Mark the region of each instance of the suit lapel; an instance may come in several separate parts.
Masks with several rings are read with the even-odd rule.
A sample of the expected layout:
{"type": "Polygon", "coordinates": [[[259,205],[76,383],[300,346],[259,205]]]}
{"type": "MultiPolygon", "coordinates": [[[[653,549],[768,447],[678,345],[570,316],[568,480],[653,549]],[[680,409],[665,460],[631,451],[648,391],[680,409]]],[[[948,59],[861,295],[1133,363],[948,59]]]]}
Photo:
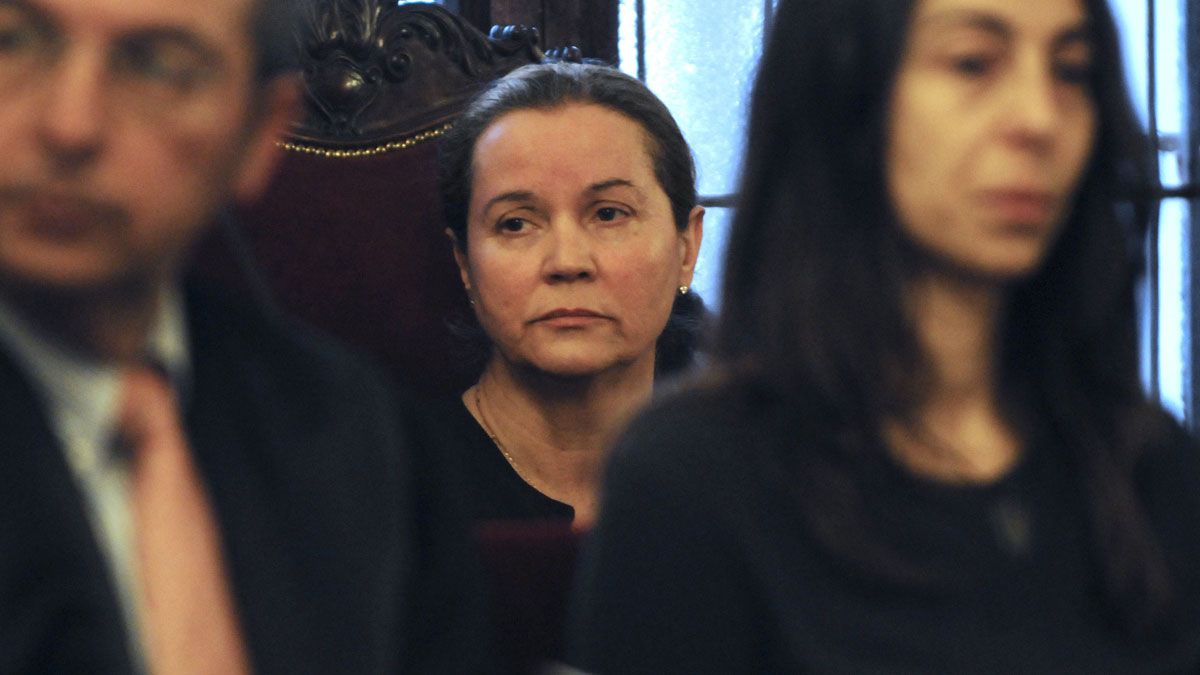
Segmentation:
{"type": "Polygon", "coordinates": [[[225,561],[247,649],[255,672],[279,672],[296,669],[298,656],[287,648],[304,642],[296,618],[311,610],[299,605],[305,589],[298,588],[294,557],[289,556],[288,533],[280,526],[287,518],[280,510],[287,488],[273,459],[288,446],[287,425],[275,423],[268,379],[245,338],[226,328],[224,318],[210,314],[202,296],[190,298],[189,317],[194,375],[191,403],[186,413],[189,440],[195,461],[204,478],[220,529],[225,561]]]}
{"type": "Polygon", "coordinates": [[[395,468],[381,446],[387,438],[383,421],[352,403],[339,407],[343,383],[329,376],[339,365],[317,361],[304,340],[270,318],[194,292],[189,307],[193,370],[193,396],[186,418],[193,455],[206,484],[221,530],[225,559],[247,647],[256,672],[377,672],[394,670],[396,631],[395,611],[402,589],[395,468]],[[356,419],[375,425],[378,436],[361,430],[356,419]]]}
{"type": "Polygon", "coordinates": [[[84,499],[66,462],[64,453],[30,384],[9,356],[0,350],[0,471],[0,595],[0,672],[72,672],[121,673],[132,672],[122,615],[108,570],[87,517],[84,499]]]}

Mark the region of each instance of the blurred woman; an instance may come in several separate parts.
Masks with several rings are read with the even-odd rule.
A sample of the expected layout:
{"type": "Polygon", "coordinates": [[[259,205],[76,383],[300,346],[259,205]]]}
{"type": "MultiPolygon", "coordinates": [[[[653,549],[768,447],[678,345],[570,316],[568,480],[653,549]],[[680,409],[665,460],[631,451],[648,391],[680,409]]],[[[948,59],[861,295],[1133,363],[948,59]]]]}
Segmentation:
{"type": "Polygon", "coordinates": [[[731,235],[717,348],[720,369],[705,384],[662,404],[635,424],[613,453],[600,516],[584,566],[573,637],[574,664],[599,673],[676,672],[1196,672],[1200,662],[1200,457],[1192,440],[1141,392],[1137,369],[1134,302],[1137,206],[1129,199],[1151,182],[1126,95],[1113,20],[1104,0],[781,0],[755,87],[740,210],[731,235]]]}
{"type": "Polygon", "coordinates": [[[703,209],[696,205],[694,166],[690,152],[667,108],[637,80],[607,67],[560,63],[524,67],[493,84],[472,103],[443,140],[441,176],[450,236],[465,288],[487,343],[488,357],[481,378],[433,422],[437,447],[458,456],[471,509],[478,520],[564,518],[583,528],[593,519],[601,464],[617,432],[650,396],[656,373],[690,363],[696,315],[703,307],[688,291],[702,235],[703,209]]]}

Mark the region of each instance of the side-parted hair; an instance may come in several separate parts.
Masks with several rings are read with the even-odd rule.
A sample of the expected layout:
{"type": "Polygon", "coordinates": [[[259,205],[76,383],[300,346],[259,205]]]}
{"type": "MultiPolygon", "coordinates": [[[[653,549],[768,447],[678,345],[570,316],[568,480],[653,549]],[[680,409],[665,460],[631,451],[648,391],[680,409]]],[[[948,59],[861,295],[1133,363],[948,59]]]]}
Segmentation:
{"type": "MultiPolygon", "coordinates": [[[[888,575],[906,566],[874,542],[883,540],[858,508],[852,469],[885,450],[881,427],[887,419],[911,419],[926,394],[930,371],[906,309],[905,289],[914,272],[916,255],[900,228],[887,190],[885,161],[890,103],[916,0],[780,0],[753,92],[739,206],[729,239],[715,351],[731,382],[758,401],[783,401],[807,411],[801,424],[812,444],[797,440],[778,460],[790,466],[809,523],[827,547],[875,575],[888,575]]],[[[1134,292],[1146,205],[1142,199],[1155,178],[1146,144],[1128,100],[1115,26],[1105,0],[1085,0],[1093,49],[1090,89],[1099,117],[1095,145],[1065,230],[1038,271],[1015,288],[999,337],[999,393],[1007,415],[1026,440],[1049,437],[1065,451],[1086,496],[1108,598],[1133,629],[1160,621],[1172,597],[1165,564],[1133,486],[1133,466],[1144,451],[1167,432],[1168,422],[1143,396],[1138,374],[1134,292]]]]}
{"type": "MultiPolygon", "coordinates": [[[[549,110],[573,103],[600,105],[623,115],[641,126],[655,177],[669,199],[674,223],[679,232],[686,230],[690,213],[697,203],[695,164],[690,149],[670,111],[642,82],[614,68],[602,65],[559,62],[526,65],[495,81],[474,98],[441,141],[439,153],[439,179],[447,227],[455,234],[455,244],[463,254],[467,253],[468,215],[474,171],[475,144],[489,127],[506,114],[522,110],[549,110]]],[[[695,293],[677,295],[666,327],[658,340],[655,367],[657,374],[670,374],[691,365],[704,321],[704,303],[695,293]]]]}
{"type": "Polygon", "coordinates": [[[614,68],[600,65],[559,62],[523,66],[493,83],[474,99],[442,140],[440,157],[441,183],[447,224],[465,250],[469,206],[473,176],[474,147],[480,137],[500,116],[520,110],[546,110],[572,103],[594,104],[613,110],[636,122],[644,131],[655,176],[670,200],[674,223],[679,231],[687,229],[689,212],[697,203],[695,170],[692,155],[681,131],[666,106],[640,81],[614,68]]]}

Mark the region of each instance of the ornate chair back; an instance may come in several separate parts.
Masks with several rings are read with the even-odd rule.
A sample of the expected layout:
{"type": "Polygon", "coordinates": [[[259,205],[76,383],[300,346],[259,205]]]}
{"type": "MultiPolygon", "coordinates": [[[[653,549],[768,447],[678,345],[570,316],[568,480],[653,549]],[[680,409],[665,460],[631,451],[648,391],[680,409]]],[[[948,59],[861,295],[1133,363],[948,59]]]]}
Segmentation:
{"type": "Polygon", "coordinates": [[[393,0],[314,0],[299,44],[305,97],[303,114],[281,142],[285,151],[278,173],[260,200],[239,206],[232,223],[200,246],[193,267],[199,276],[241,289],[256,287],[283,309],[366,351],[419,394],[439,395],[466,388],[474,374],[462,366],[447,319],[467,309],[443,223],[436,173],[438,139],[470,97],[488,82],[520,66],[544,60],[536,30],[518,26],[494,27],[489,37],[437,4],[398,4],[393,0]]]}

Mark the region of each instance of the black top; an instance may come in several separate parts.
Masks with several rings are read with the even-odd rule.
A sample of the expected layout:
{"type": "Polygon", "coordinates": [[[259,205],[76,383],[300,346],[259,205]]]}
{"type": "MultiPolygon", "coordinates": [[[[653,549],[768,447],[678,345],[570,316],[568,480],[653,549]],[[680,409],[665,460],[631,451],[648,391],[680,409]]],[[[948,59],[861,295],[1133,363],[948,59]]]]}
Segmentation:
{"type": "Polygon", "coordinates": [[[1200,452],[1181,430],[1174,447],[1145,457],[1137,478],[1150,520],[1166,552],[1183,609],[1175,637],[1135,640],[1117,628],[1103,602],[1100,576],[1088,536],[1087,511],[1072,470],[1052,445],[1036,442],[1012,471],[993,484],[956,486],[921,478],[887,459],[859,473],[859,492],[883,539],[901,559],[918,561],[931,575],[922,583],[865,572],[819,542],[800,509],[793,481],[770,456],[794,447],[793,411],[779,406],[754,414],[733,414],[724,395],[707,391],[669,400],[638,420],[614,451],[602,496],[600,519],[585,548],[569,641],[570,664],[598,673],[1155,673],[1200,671],[1200,452]]]}
{"type": "Polygon", "coordinates": [[[476,522],[494,520],[574,520],[574,510],[571,506],[548,497],[523,480],[503,456],[499,449],[467,409],[459,396],[454,398],[427,403],[423,412],[424,421],[423,440],[428,446],[424,451],[430,455],[440,455],[451,475],[458,476],[469,517],[476,522]]]}

